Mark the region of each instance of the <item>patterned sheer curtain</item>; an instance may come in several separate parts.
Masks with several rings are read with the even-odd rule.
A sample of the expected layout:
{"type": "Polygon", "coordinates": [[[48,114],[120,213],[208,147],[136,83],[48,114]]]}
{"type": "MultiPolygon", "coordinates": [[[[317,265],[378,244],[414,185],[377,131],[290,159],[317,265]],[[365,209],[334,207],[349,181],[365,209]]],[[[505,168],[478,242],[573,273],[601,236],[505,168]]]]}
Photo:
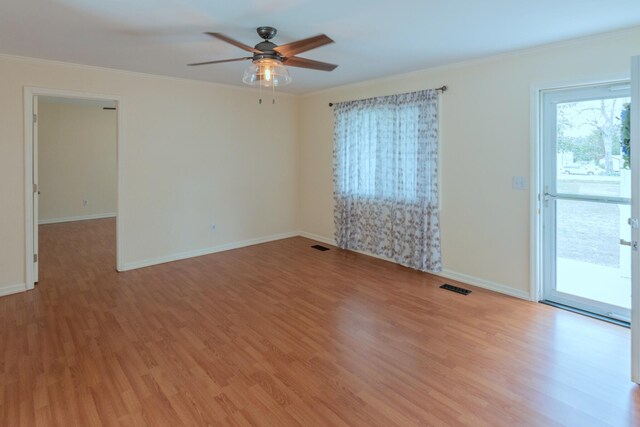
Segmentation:
{"type": "Polygon", "coordinates": [[[336,241],[339,248],[364,251],[391,259],[403,265],[424,271],[441,271],[439,219],[438,167],[438,95],[435,89],[404,94],[338,103],[334,107],[334,193],[335,205],[334,216],[336,241]]]}

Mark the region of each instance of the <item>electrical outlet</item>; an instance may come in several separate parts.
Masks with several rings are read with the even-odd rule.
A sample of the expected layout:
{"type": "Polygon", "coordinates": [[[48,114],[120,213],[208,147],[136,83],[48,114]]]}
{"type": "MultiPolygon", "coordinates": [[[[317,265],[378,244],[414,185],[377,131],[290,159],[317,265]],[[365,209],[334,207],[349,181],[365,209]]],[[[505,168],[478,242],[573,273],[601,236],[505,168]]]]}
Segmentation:
{"type": "Polygon", "coordinates": [[[216,230],[216,224],[211,224],[210,229],[210,230],[213,234],[216,230]]]}

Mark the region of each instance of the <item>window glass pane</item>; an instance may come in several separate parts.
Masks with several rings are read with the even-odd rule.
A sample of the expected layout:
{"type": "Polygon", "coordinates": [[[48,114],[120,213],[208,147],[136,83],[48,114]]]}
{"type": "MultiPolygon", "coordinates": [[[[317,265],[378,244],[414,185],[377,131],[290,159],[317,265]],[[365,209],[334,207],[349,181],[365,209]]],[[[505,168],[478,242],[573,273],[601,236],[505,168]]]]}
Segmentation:
{"type": "Polygon", "coordinates": [[[556,272],[557,276],[556,285],[557,291],[630,309],[631,301],[631,284],[630,280],[631,266],[630,230],[627,223],[630,213],[630,206],[613,204],[566,200],[557,200],[556,209],[556,272]]]}
{"type": "Polygon", "coordinates": [[[597,196],[630,197],[630,175],[628,171],[628,154],[621,145],[621,128],[624,112],[631,99],[627,97],[561,103],[557,105],[557,193],[597,196]]]}
{"type": "Polygon", "coordinates": [[[344,187],[339,190],[344,193],[368,198],[389,199],[411,201],[416,200],[421,189],[417,183],[421,180],[418,159],[425,156],[426,144],[420,145],[420,107],[413,105],[387,107],[374,107],[364,110],[359,109],[349,112],[345,122],[358,126],[358,131],[345,136],[350,147],[349,153],[350,159],[345,159],[341,167],[348,168],[355,179],[343,183],[344,187]]]}

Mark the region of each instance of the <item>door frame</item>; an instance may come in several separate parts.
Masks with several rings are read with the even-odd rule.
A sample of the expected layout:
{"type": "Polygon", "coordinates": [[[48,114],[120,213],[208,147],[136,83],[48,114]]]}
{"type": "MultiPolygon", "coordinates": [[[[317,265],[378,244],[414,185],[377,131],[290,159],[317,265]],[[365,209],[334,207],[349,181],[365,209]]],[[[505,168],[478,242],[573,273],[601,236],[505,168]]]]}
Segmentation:
{"type": "MultiPolygon", "coordinates": [[[[640,103],[640,56],[635,56],[631,58],[631,101],[632,105],[631,112],[631,164],[632,182],[636,183],[635,188],[632,184],[632,193],[631,216],[634,218],[640,218],[640,152],[634,148],[640,147],[640,112],[638,106],[640,103]]],[[[636,283],[632,282],[631,339],[631,370],[632,380],[636,383],[640,384],[640,283],[640,279],[636,279],[636,283]]],[[[632,277],[640,278],[640,251],[632,251],[632,277]]],[[[640,229],[632,227],[631,232],[631,241],[640,241],[640,229]]]]}
{"type": "Polygon", "coordinates": [[[630,76],[619,73],[612,75],[589,79],[556,81],[532,84],[530,90],[530,231],[530,259],[529,296],[530,300],[537,302],[541,300],[543,295],[543,278],[542,273],[543,251],[543,240],[542,213],[544,188],[543,187],[543,171],[545,166],[543,160],[542,97],[542,92],[545,91],[585,86],[595,86],[605,84],[628,84],[630,76]]]}
{"type": "MultiPolygon", "coordinates": [[[[544,300],[562,304],[602,315],[608,311],[619,313],[623,321],[630,321],[630,310],[622,308],[617,312],[617,308],[612,304],[586,298],[581,296],[568,294],[558,290],[551,286],[555,281],[557,270],[556,245],[549,245],[549,241],[556,233],[556,218],[548,214],[558,207],[554,203],[560,200],[578,200],[583,202],[606,203],[611,203],[615,199],[621,199],[615,204],[625,205],[631,207],[630,199],[619,197],[593,196],[585,196],[576,194],[560,193],[557,187],[557,164],[556,150],[545,155],[545,144],[556,137],[557,117],[554,106],[561,102],[570,102],[597,99],[610,99],[630,96],[629,80],[622,82],[609,82],[605,84],[572,86],[559,89],[541,91],[542,134],[541,138],[542,150],[542,170],[541,223],[546,224],[547,229],[543,231],[543,265],[542,296],[544,300]],[[550,197],[554,200],[547,201],[545,197],[548,192],[555,195],[550,197]],[[625,91],[614,91],[610,89],[616,85],[625,91]],[[548,246],[545,253],[545,242],[548,246]],[[548,106],[553,110],[545,110],[548,106]]],[[[615,320],[618,316],[611,315],[615,320]]]]}
{"type": "Polygon", "coordinates": [[[105,101],[115,101],[117,110],[117,173],[116,240],[116,271],[123,271],[124,260],[123,243],[124,216],[123,218],[124,205],[123,188],[124,190],[123,163],[124,142],[123,133],[123,104],[121,96],[108,95],[74,91],[24,86],[24,168],[25,172],[24,179],[25,185],[24,189],[25,201],[25,268],[26,290],[33,289],[35,284],[34,260],[34,235],[35,231],[33,194],[34,186],[33,174],[34,150],[34,135],[33,128],[34,96],[44,96],[105,101]]]}

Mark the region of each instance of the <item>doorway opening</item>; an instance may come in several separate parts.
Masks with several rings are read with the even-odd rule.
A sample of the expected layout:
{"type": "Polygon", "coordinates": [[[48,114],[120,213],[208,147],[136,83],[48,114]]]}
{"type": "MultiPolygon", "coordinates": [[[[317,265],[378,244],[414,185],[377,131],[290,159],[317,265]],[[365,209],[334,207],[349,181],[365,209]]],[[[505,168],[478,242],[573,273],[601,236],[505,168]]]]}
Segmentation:
{"type": "MultiPolygon", "coordinates": [[[[120,271],[121,261],[120,239],[122,224],[120,216],[121,207],[119,190],[121,186],[121,170],[118,159],[121,148],[120,125],[121,121],[120,102],[119,98],[44,89],[25,88],[25,123],[26,243],[27,264],[26,269],[27,289],[32,289],[41,278],[41,263],[45,261],[50,266],[64,261],[55,257],[63,253],[75,253],[63,249],[64,245],[71,249],[77,245],[74,239],[92,239],[91,247],[108,251],[111,255],[104,258],[110,263],[109,267],[120,271]]],[[[92,256],[84,253],[72,256],[77,263],[81,256],[92,256]]]]}
{"type": "Polygon", "coordinates": [[[616,83],[542,91],[542,269],[542,300],[627,324],[631,317],[631,252],[633,243],[631,237],[631,180],[629,140],[630,83],[616,83]]]}

